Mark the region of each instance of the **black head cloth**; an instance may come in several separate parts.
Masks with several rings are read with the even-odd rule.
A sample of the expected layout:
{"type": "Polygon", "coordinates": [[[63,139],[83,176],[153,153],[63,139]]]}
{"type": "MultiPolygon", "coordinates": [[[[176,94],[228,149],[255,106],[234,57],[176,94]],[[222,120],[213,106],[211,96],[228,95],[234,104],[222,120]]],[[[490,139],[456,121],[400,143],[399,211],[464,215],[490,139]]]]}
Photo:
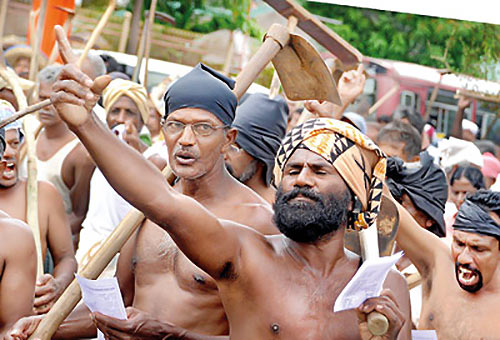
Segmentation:
{"type": "Polygon", "coordinates": [[[237,99],[231,90],[234,88],[235,82],[231,79],[221,74],[207,66],[200,63],[188,73],[173,83],[166,92],[164,97],[165,105],[165,118],[171,113],[179,109],[186,108],[197,108],[207,110],[219,118],[224,125],[230,126],[234,118],[237,103],[237,99]]]}
{"type": "Polygon", "coordinates": [[[463,204],[461,205],[453,225],[453,229],[457,230],[491,236],[495,237],[500,240],[500,225],[490,216],[489,212],[493,210],[496,214],[500,214],[500,192],[496,192],[488,190],[482,189],[467,197],[463,204]]]}
{"type": "Polygon", "coordinates": [[[438,166],[433,163],[433,159],[426,151],[420,154],[420,162],[410,163],[404,163],[400,158],[388,158],[386,175],[387,177],[386,182],[392,194],[396,199],[400,199],[404,193],[407,194],[417,208],[423,211],[431,217],[437,224],[428,230],[440,237],[445,237],[445,224],[443,216],[446,202],[448,197],[448,187],[446,177],[444,173],[438,166]]]}
{"type": "Polygon", "coordinates": [[[5,136],[5,130],[6,129],[2,128],[0,130],[0,152],[1,150],[0,159],[4,158],[3,157],[3,153],[5,152],[6,145],[5,136]]]}
{"type": "Polygon", "coordinates": [[[260,93],[255,93],[246,97],[243,103],[239,105],[236,111],[236,117],[232,126],[238,130],[238,134],[236,140],[237,144],[241,147],[253,157],[263,162],[266,166],[266,182],[268,186],[271,183],[275,161],[276,154],[286,133],[289,109],[285,99],[279,96],[271,100],[267,95],[260,93]]]}

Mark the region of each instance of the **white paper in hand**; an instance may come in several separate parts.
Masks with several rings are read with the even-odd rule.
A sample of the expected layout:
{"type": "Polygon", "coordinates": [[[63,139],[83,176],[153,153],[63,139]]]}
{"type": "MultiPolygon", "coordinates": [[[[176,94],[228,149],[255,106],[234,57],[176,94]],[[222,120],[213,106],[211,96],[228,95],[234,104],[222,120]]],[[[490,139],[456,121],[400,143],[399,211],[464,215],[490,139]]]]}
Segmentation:
{"type": "MultiPolygon", "coordinates": [[[[94,280],[90,280],[77,275],[75,275],[78,282],[81,288],[83,300],[91,312],[96,312],[122,320],[128,319],[116,277],[94,280]]],[[[98,340],[105,340],[102,332],[98,331],[98,340]]]]}
{"type": "Polygon", "coordinates": [[[382,290],[383,284],[389,271],[396,262],[402,257],[403,253],[400,252],[394,255],[366,260],[361,266],[353,277],[340,294],[334,304],[334,312],[357,308],[367,299],[379,296],[382,290]]]}
{"type": "Polygon", "coordinates": [[[436,331],[434,330],[411,330],[412,340],[438,340],[436,331]]]}

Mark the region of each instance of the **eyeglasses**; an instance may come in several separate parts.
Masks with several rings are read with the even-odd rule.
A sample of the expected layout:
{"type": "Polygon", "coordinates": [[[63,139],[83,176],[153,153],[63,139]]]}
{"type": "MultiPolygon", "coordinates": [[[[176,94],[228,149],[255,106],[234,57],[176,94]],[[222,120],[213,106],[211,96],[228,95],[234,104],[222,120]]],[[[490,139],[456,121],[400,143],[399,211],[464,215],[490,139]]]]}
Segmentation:
{"type": "Polygon", "coordinates": [[[229,127],[225,125],[221,126],[212,126],[211,124],[202,122],[198,123],[190,124],[185,124],[181,122],[177,121],[166,121],[165,126],[167,133],[174,135],[182,132],[186,126],[190,126],[194,134],[198,136],[206,137],[212,135],[216,130],[229,127]]]}

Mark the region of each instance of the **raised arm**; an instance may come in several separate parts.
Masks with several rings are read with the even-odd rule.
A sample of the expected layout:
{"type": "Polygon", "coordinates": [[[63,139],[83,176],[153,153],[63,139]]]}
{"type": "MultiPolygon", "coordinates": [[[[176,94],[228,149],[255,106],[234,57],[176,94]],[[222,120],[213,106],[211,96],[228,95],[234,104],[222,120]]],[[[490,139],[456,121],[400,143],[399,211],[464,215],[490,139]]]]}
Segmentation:
{"type": "Polygon", "coordinates": [[[215,216],[194,200],[175,192],[167,182],[159,170],[135,150],[120,141],[106,128],[91,111],[104,87],[109,83],[109,79],[96,79],[95,83],[70,62],[77,60],[62,33],[58,30],[58,38],[61,54],[67,65],[62,69],[59,80],[53,86],[52,102],[61,116],[82,142],[112,187],[124,198],[169,233],[182,251],[197,265],[216,279],[223,276],[229,268],[235,269],[235,257],[239,252],[239,241],[233,229],[224,227],[215,216]]]}
{"type": "Polygon", "coordinates": [[[398,202],[394,201],[397,206],[400,218],[399,229],[396,238],[397,243],[411,261],[417,268],[423,278],[430,274],[430,269],[435,267],[434,265],[437,257],[448,253],[445,243],[441,241],[438,237],[420,226],[406,210],[398,202]]]}

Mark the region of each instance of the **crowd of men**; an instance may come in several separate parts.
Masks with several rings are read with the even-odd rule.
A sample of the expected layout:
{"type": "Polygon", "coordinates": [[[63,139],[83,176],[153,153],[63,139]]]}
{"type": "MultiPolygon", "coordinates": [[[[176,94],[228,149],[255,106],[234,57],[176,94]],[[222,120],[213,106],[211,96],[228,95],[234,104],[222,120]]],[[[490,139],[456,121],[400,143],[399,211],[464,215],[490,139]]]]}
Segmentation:
{"type": "MultiPolygon", "coordinates": [[[[500,147],[488,140],[478,140],[478,126],[462,117],[471,101],[461,97],[450,137],[438,141],[433,127],[416,112],[399,110],[376,120],[346,110],[361,94],[366,80],[362,67],[345,73],[337,86],[344,105],[313,101],[299,103],[261,93],[247,94],[239,102],[232,91],[235,81],[200,63],[180,79],[168,79],[151,91],[108,66],[101,57],[91,52],[80,69],[73,63],[76,57],[67,45],[60,46],[65,65],[53,64],[41,69],[33,86],[38,100],[49,99],[54,103],[36,114],[41,126],[36,137],[36,163],[38,171],[38,216],[44,274],[37,277],[37,253],[32,233],[27,224],[27,163],[22,123],[14,122],[0,130],[0,335],[5,339],[27,339],[73,279],[78,268],[86,264],[96,250],[134,206],[147,216],[142,224],[100,276],[117,278],[129,319],[123,321],[91,311],[81,302],[56,330],[55,339],[94,338],[99,328],[107,339],[412,339],[411,329],[436,330],[439,339],[498,339],[497,303],[500,298],[500,147]],[[384,198],[395,203],[400,218],[395,247],[406,254],[388,274],[381,295],[367,300],[356,309],[333,313],[334,302],[361,265],[361,257],[345,248],[345,231],[366,228],[376,222],[384,198]],[[389,322],[389,331],[382,337],[374,337],[367,328],[367,315],[374,311],[384,314],[389,322]],[[160,171],[168,164],[177,178],[171,186],[160,171]]],[[[24,58],[10,59],[13,79],[0,81],[0,119],[12,116],[20,105],[10,84],[26,73],[24,58]]]]}

